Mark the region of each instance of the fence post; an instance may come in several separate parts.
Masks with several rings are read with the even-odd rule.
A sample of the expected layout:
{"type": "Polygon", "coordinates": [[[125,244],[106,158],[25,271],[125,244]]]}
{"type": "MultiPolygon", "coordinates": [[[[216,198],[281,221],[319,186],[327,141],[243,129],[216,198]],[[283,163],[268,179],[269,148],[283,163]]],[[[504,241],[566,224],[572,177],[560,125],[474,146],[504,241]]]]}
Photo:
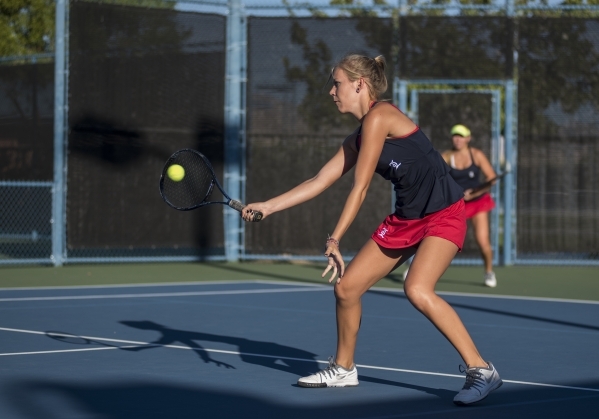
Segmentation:
{"type": "Polygon", "coordinates": [[[514,246],[512,236],[514,224],[513,216],[515,215],[514,184],[514,172],[516,167],[514,159],[515,154],[513,144],[514,146],[514,82],[508,79],[505,86],[505,158],[506,156],[505,169],[507,172],[504,182],[504,223],[503,264],[507,266],[513,265],[514,246]]]}
{"type": "MultiPolygon", "coordinates": [[[[408,106],[408,83],[406,80],[400,79],[397,76],[394,81],[394,96],[395,94],[394,102],[396,106],[398,106],[401,111],[407,115],[409,115],[408,106]]],[[[396,195],[393,184],[391,185],[391,213],[395,212],[396,199],[396,195]]]]}
{"type": "MultiPolygon", "coordinates": [[[[229,11],[227,21],[226,56],[225,103],[224,173],[224,188],[232,199],[241,200],[242,196],[241,183],[243,179],[242,167],[243,163],[242,147],[243,141],[243,121],[244,117],[242,87],[244,83],[243,76],[245,59],[242,54],[245,50],[246,35],[245,31],[243,7],[241,0],[229,0],[228,7],[229,11]]],[[[235,261],[239,260],[242,243],[243,224],[238,212],[226,206],[224,212],[224,226],[225,256],[227,261],[235,261]]]]}
{"type": "Polygon", "coordinates": [[[66,64],[67,60],[68,28],[68,0],[56,0],[55,30],[55,81],[54,104],[54,155],[52,201],[52,251],[51,260],[55,266],[63,265],[65,254],[66,182],[66,174],[65,155],[67,110],[66,95],[68,72],[66,64]]]}

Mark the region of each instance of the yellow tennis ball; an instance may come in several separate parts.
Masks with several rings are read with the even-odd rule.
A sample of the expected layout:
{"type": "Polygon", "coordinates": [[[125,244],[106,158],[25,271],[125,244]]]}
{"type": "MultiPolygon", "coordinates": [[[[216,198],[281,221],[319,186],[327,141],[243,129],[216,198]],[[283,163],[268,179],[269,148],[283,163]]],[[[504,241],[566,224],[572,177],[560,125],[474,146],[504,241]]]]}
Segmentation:
{"type": "Polygon", "coordinates": [[[175,164],[169,167],[167,171],[167,174],[170,179],[175,182],[179,182],[180,181],[184,178],[185,174],[185,170],[181,165],[175,164]]]}

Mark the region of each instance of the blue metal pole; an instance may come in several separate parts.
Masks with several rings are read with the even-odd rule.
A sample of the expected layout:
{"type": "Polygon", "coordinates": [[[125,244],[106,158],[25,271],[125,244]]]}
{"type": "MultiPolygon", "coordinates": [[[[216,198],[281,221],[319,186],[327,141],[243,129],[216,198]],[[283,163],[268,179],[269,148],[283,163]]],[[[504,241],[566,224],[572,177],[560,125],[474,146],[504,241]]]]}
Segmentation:
{"type": "MultiPolygon", "coordinates": [[[[408,85],[407,81],[395,78],[395,89],[396,94],[395,101],[395,105],[398,106],[401,111],[408,115],[408,85]]],[[[395,190],[392,184],[391,191],[391,197],[392,195],[391,204],[391,213],[395,212],[396,198],[395,190]]]]}
{"type": "Polygon", "coordinates": [[[412,89],[410,93],[410,109],[408,113],[407,111],[407,115],[412,119],[415,124],[418,124],[418,95],[419,91],[416,89],[412,89]]]}
{"type": "Polygon", "coordinates": [[[65,258],[65,212],[66,191],[65,136],[66,132],[65,127],[67,118],[66,93],[67,68],[66,64],[67,58],[67,26],[68,0],[56,0],[55,32],[55,84],[54,117],[54,162],[52,198],[52,253],[51,258],[54,266],[62,266],[65,258]]]}
{"type": "MultiPolygon", "coordinates": [[[[492,96],[493,107],[492,126],[492,162],[495,170],[498,174],[500,170],[500,129],[501,107],[500,90],[494,90],[492,96]]],[[[499,265],[499,231],[500,219],[499,219],[501,204],[499,190],[499,186],[495,185],[492,189],[492,193],[498,205],[492,213],[491,227],[493,254],[493,265],[499,265]]]]}
{"type": "Polygon", "coordinates": [[[408,110],[407,108],[408,104],[408,85],[406,81],[397,79],[396,82],[397,86],[398,96],[396,100],[396,104],[402,112],[407,114],[408,110]]]}
{"type": "Polygon", "coordinates": [[[506,15],[512,17],[510,16],[514,16],[515,7],[514,2],[514,0],[506,0],[506,6],[505,4],[506,10],[506,15]]]}
{"type": "Polygon", "coordinates": [[[503,264],[508,266],[513,264],[513,252],[514,248],[512,235],[513,233],[513,222],[512,218],[515,213],[513,194],[514,176],[513,170],[515,167],[514,161],[513,138],[514,127],[513,123],[514,111],[513,105],[514,99],[514,83],[511,79],[506,82],[505,95],[505,154],[506,156],[505,169],[508,173],[504,179],[504,197],[505,201],[504,226],[504,233],[503,264]]]}
{"type": "MultiPolygon", "coordinates": [[[[227,22],[225,95],[225,133],[224,156],[224,185],[225,189],[232,199],[240,200],[242,193],[241,189],[242,171],[242,93],[243,55],[245,36],[242,5],[241,0],[229,0],[229,12],[227,22]]],[[[224,224],[225,256],[227,261],[239,261],[242,233],[242,221],[238,212],[226,206],[224,212],[224,224]]]]}
{"type": "MultiPolygon", "coordinates": [[[[240,121],[241,163],[241,176],[240,185],[242,202],[247,202],[246,195],[247,151],[247,100],[247,16],[242,8],[241,23],[242,21],[241,29],[243,38],[241,44],[241,79],[240,83],[241,99],[240,121]]],[[[241,221],[241,232],[239,240],[241,258],[245,258],[245,223],[241,221]]]]}

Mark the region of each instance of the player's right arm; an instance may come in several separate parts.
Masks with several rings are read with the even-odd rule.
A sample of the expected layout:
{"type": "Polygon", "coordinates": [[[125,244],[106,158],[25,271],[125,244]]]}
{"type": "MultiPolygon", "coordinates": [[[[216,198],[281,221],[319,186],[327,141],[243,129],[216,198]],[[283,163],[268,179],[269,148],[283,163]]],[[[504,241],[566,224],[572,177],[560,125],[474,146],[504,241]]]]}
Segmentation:
{"type": "Polygon", "coordinates": [[[319,195],[355,166],[358,154],[355,145],[356,138],[358,134],[357,130],[346,138],[342,145],[335,155],[325,164],[315,176],[307,180],[290,190],[267,201],[263,202],[253,203],[246,206],[242,212],[242,216],[247,222],[252,220],[252,211],[260,211],[263,215],[263,219],[272,214],[303,203],[319,195]]]}
{"type": "Polygon", "coordinates": [[[452,151],[450,150],[445,150],[442,154],[441,152],[442,157],[447,164],[450,165],[452,151]]]}

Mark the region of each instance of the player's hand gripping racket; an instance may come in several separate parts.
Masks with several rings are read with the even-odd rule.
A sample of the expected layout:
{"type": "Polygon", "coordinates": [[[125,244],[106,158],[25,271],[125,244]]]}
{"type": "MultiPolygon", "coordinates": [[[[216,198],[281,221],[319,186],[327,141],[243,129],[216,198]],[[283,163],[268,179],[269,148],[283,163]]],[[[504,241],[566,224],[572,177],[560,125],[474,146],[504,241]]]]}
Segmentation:
{"type": "Polygon", "coordinates": [[[503,172],[495,177],[473,188],[472,189],[470,193],[473,194],[493,185],[495,181],[496,181],[504,177],[508,172],[503,172]]]}
{"type": "MultiPolygon", "coordinates": [[[[161,175],[159,184],[161,196],[167,204],[177,210],[186,211],[212,204],[223,204],[241,212],[246,205],[229,197],[217,180],[214,170],[208,159],[198,151],[190,149],[183,149],[174,153],[166,162],[161,175]],[[209,201],[215,185],[222,194],[223,201],[209,201]]],[[[264,215],[260,212],[254,212],[252,221],[260,221],[264,215]]]]}

